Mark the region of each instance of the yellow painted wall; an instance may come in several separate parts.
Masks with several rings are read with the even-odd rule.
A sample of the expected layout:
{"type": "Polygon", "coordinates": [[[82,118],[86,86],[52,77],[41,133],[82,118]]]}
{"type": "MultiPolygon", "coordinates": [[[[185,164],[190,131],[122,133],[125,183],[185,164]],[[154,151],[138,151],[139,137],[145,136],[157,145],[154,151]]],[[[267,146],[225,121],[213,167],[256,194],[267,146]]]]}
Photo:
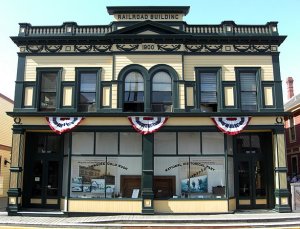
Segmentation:
{"type": "Polygon", "coordinates": [[[69,200],[69,211],[72,212],[93,212],[102,213],[100,212],[107,213],[141,213],[142,209],[142,200],[69,200]]]}
{"type": "Polygon", "coordinates": [[[181,55],[162,55],[157,54],[153,55],[116,55],[115,58],[115,70],[116,78],[117,78],[121,70],[126,66],[132,64],[139,64],[143,66],[148,70],[155,65],[160,64],[164,64],[169,65],[175,69],[180,79],[182,79],[182,59],[181,55]]]}
{"type": "Polygon", "coordinates": [[[8,164],[4,165],[4,161],[6,158],[9,162],[10,161],[10,157],[11,151],[9,150],[2,150],[0,149],[1,164],[0,167],[0,197],[7,196],[8,187],[9,187],[10,164],[8,164]]]}
{"type": "Polygon", "coordinates": [[[194,200],[196,201],[188,200],[154,200],[154,211],[157,213],[195,213],[199,212],[203,213],[222,212],[228,212],[228,204],[227,200],[194,200]]]}
{"type": "Polygon", "coordinates": [[[228,81],[235,80],[235,67],[261,67],[261,80],[274,80],[273,74],[272,57],[270,56],[245,56],[241,55],[227,56],[217,55],[219,56],[207,56],[209,55],[201,56],[194,56],[188,55],[190,56],[184,56],[184,64],[185,62],[184,70],[184,74],[185,80],[191,80],[191,81],[195,80],[195,70],[194,72],[195,67],[222,67],[222,80],[228,81]]]}
{"type": "MultiPolygon", "coordinates": [[[[210,125],[214,126],[215,125],[209,117],[170,117],[165,125],[168,126],[193,126],[210,125]]],[[[120,125],[127,126],[131,125],[127,117],[86,117],[81,123],[82,126],[89,125],[103,125],[101,126],[112,125],[118,126],[120,125]]],[[[48,125],[45,117],[21,117],[21,122],[25,125],[48,125]]],[[[274,125],[275,121],[276,121],[276,117],[253,117],[248,125],[274,125]]]]}
{"type": "Polygon", "coordinates": [[[63,81],[75,81],[75,67],[101,67],[102,69],[101,80],[108,81],[112,80],[112,66],[113,60],[112,56],[30,56],[26,58],[25,77],[25,81],[36,81],[36,67],[63,67],[63,71],[62,78],[63,81]]]}

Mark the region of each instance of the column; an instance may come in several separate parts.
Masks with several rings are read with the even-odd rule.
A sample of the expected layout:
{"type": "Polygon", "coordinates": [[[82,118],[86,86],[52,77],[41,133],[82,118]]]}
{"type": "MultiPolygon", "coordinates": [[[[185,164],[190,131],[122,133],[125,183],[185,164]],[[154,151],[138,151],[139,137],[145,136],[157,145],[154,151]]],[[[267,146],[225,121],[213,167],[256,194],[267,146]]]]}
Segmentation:
{"type": "Polygon", "coordinates": [[[25,139],[24,130],[21,128],[14,126],[13,129],[12,146],[11,157],[10,178],[8,194],[8,205],[7,210],[9,214],[10,215],[14,214],[15,212],[16,214],[19,209],[21,204],[21,190],[23,186],[23,175],[25,144],[25,139]]]}
{"type": "Polygon", "coordinates": [[[143,135],[143,145],[142,166],[142,182],[141,186],[142,190],[142,213],[145,214],[154,214],[154,210],[153,201],[154,197],[153,190],[153,183],[154,167],[153,148],[154,140],[154,136],[153,134],[143,135]]]}
{"type": "Polygon", "coordinates": [[[289,199],[290,193],[288,190],[287,183],[287,173],[286,154],[285,139],[284,134],[284,130],[283,125],[281,128],[277,129],[274,131],[273,140],[274,144],[273,148],[274,152],[274,161],[275,183],[275,210],[279,212],[290,212],[291,210],[289,203],[289,199]]]}

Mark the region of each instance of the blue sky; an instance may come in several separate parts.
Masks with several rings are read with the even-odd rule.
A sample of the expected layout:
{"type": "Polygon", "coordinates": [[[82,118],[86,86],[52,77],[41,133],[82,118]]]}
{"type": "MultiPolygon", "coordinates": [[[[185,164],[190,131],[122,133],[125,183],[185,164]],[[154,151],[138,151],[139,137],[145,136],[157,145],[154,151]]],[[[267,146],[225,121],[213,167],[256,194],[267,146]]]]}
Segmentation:
{"type": "Polygon", "coordinates": [[[279,21],[278,30],[281,35],[288,35],[287,39],[280,47],[280,53],[281,75],[283,83],[284,95],[285,93],[285,79],[289,76],[294,76],[294,86],[296,94],[300,93],[300,46],[298,43],[300,40],[300,0],[253,0],[249,1],[243,0],[186,0],[182,1],[176,0],[160,0],[144,1],[128,0],[124,1],[116,0],[53,0],[49,1],[35,0],[17,1],[19,0],[0,1],[0,60],[1,76],[0,93],[12,98],[14,97],[14,85],[16,77],[17,63],[17,48],[8,36],[18,35],[19,22],[26,22],[35,25],[60,25],[66,21],[74,21],[81,25],[103,25],[108,24],[114,19],[106,12],[106,6],[119,6],[126,5],[131,6],[138,5],[167,5],[190,6],[190,12],[184,19],[189,24],[218,24],[225,20],[233,20],[238,24],[264,24],[269,21],[279,21]]]}

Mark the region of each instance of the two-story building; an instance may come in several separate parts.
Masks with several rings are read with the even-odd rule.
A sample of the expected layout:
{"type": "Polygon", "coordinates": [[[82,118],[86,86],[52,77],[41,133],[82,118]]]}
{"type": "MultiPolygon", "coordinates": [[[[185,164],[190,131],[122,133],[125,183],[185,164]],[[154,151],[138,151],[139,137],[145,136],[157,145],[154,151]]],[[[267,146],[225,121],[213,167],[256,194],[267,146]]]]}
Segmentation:
{"type": "Polygon", "coordinates": [[[67,213],[81,212],[88,213],[211,213],[230,212],[240,209],[274,208],[280,212],[290,211],[287,186],[283,116],[284,117],[278,48],[286,37],[278,34],[277,22],[271,22],[261,25],[238,25],[231,21],[225,21],[217,25],[190,25],[183,20],[190,8],[185,6],[154,7],[107,7],[108,12],[115,20],[108,25],[81,26],[74,22],[66,22],[59,26],[35,26],[20,22],[19,34],[11,38],[19,48],[14,112],[8,113],[14,118],[11,175],[8,213],[14,214],[23,209],[36,207],[58,209],[67,213]]]}
{"type": "Polygon", "coordinates": [[[300,175],[300,118],[300,93],[295,95],[294,94],[294,81],[292,77],[288,77],[286,81],[287,85],[287,89],[288,101],[284,104],[284,108],[286,112],[290,112],[289,116],[285,117],[285,125],[286,143],[287,157],[288,175],[292,178],[300,175]]]}
{"type": "Polygon", "coordinates": [[[6,207],[7,199],[7,192],[9,187],[10,165],[11,152],[12,140],[12,130],[11,130],[13,123],[13,119],[10,117],[5,113],[13,110],[13,102],[11,99],[4,95],[0,93],[0,149],[0,209],[2,210],[6,207]]]}

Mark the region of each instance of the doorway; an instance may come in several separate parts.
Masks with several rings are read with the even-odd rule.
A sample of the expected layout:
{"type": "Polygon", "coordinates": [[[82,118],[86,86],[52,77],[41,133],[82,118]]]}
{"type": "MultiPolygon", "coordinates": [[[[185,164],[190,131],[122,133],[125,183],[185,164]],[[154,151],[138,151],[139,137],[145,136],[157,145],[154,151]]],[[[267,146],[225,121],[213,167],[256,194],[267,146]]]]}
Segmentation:
{"type": "Polygon", "coordinates": [[[273,174],[271,169],[273,164],[272,155],[272,141],[271,134],[266,133],[250,134],[242,134],[236,138],[236,149],[237,149],[235,157],[235,178],[236,188],[235,190],[237,198],[237,209],[250,209],[269,208],[272,204],[272,190],[273,174]]]}
{"type": "Polygon", "coordinates": [[[26,147],[24,173],[24,184],[23,207],[44,208],[59,209],[60,205],[62,178],[62,155],[63,157],[62,148],[61,137],[56,135],[36,133],[28,133],[26,139],[26,147]]]}

